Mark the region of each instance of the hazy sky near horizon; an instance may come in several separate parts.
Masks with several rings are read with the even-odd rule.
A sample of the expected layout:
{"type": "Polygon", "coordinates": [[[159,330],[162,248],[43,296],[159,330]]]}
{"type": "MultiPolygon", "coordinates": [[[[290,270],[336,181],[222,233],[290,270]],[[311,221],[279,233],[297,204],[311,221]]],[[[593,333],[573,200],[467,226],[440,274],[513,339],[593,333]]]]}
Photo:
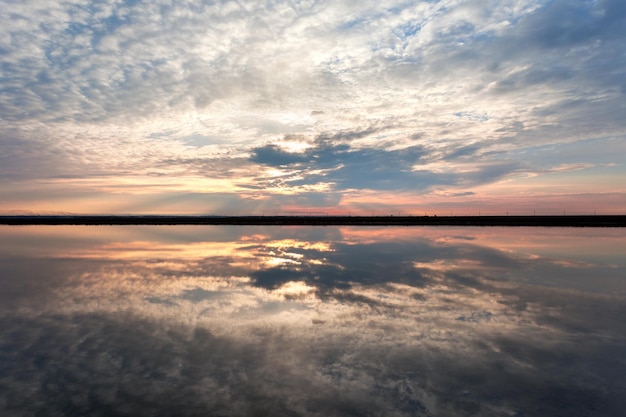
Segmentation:
{"type": "Polygon", "coordinates": [[[626,207],[626,4],[623,0],[379,1],[206,1],[136,0],[72,1],[0,0],[0,214],[21,212],[233,214],[316,213],[325,212],[395,214],[503,212],[520,213],[604,212],[623,213],[626,207]]]}

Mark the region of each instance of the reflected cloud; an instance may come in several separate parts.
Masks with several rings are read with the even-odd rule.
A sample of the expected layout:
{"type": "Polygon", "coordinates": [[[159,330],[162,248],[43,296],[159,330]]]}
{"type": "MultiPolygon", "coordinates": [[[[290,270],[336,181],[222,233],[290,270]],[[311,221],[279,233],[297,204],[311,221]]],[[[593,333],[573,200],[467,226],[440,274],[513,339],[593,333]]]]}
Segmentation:
{"type": "Polygon", "coordinates": [[[369,415],[537,415],[619,415],[625,401],[618,393],[626,371],[626,363],[617,360],[626,349],[626,284],[623,279],[626,263],[621,257],[626,241],[616,230],[469,228],[349,228],[163,227],[114,228],[96,227],[50,228],[8,228],[0,243],[7,250],[0,264],[1,301],[0,316],[0,379],[3,410],[72,410],[78,415],[106,409],[111,414],[158,415],[169,410],[178,415],[211,414],[245,415],[256,414],[318,416],[369,415]],[[590,239],[603,253],[587,252],[590,239]],[[42,252],[40,242],[58,242],[42,252]],[[10,250],[9,238],[19,243],[10,250]]]}

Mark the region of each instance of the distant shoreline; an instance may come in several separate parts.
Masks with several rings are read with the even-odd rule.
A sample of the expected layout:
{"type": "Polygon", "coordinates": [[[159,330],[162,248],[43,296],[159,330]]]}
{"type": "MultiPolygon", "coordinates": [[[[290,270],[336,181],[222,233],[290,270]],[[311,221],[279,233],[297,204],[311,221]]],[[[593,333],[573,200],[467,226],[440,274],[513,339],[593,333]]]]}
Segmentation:
{"type": "Polygon", "coordinates": [[[0,225],[166,225],[225,225],[242,226],[246,225],[271,226],[469,226],[552,227],[626,227],[626,215],[569,215],[507,216],[332,216],[176,216],[172,215],[136,216],[82,215],[71,216],[4,215],[0,217],[0,225]]]}

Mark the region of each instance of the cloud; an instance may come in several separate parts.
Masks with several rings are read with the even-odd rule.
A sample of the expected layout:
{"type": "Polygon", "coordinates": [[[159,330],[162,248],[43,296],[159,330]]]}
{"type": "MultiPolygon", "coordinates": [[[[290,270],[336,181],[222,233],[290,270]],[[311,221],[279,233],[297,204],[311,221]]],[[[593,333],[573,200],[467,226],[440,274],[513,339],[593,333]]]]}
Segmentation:
{"type": "MultiPolygon", "coordinates": [[[[145,2],[124,1],[32,2],[5,2],[11,12],[0,18],[0,130],[3,136],[3,174],[18,182],[61,175],[127,177],[141,178],[148,171],[182,178],[194,169],[196,176],[227,178],[236,194],[240,183],[255,186],[249,178],[262,178],[255,165],[298,168],[298,175],[290,178],[293,193],[327,190],[376,190],[393,192],[412,189],[416,198],[428,197],[434,187],[449,188],[484,185],[483,192],[497,198],[496,189],[487,187],[535,165],[537,147],[591,140],[620,140],[626,132],[623,115],[626,110],[623,48],[626,13],[620,0],[587,1],[413,2],[396,1],[349,3],[328,1],[299,3],[250,1],[243,4],[230,1],[145,2]],[[308,138],[309,150],[285,147],[284,138],[290,135],[308,138]],[[408,164],[438,162],[440,168],[417,171],[408,164]],[[454,172],[476,172],[469,181],[454,172]],[[237,170],[230,169],[245,158],[249,161],[237,170]]],[[[255,185],[269,188],[265,196],[284,195],[274,185],[260,181],[255,185]]],[[[4,192],[2,200],[27,205],[4,192]]],[[[556,152],[553,166],[563,165],[556,152]]],[[[290,188],[285,180],[277,185],[290,188]]]]}
{"type": "Polygon", "coordinates": [[[266,145],[266,146],[254,149],[251,159],[252,162],[273,166],[281,166],[290,165],[306,161],[302,156],[282,150],[276,145],[266,145]]]}
{"type": "Polygon", "coordinates": [[[193,289],[184,291],[180,298],[193,302],[199,302],[216,298],[220,294],[214,291],[208,291],[198,287],[193,289]]]}
{"type": "MultiPolygon", "coordinates": [[[[336,191],[355,189],[386,190],[424,190],[437,186],[473,186],[490,183],[515,172],[521,167],[515,162],[488,162],[470,167],[455,168],[454,164],[447,168],[450,172],[442,173],[433,165],[437,163],[437,157],[433,152],[422,146],[416,146],[394,150],[383,150],[376,148],[353,148],[348,144],[336,145],[323,139],[301,153],[291,153],[282,149],[276,144],[254,149],[250,161],[286,170],[284,177],[280,179],[281,186],[286,187],[326,183],[332,184],[332,189],[336,191]]],[[[441,160],[458,162],[481,149],[475,145],[456,150],[444,156],[441,160]]],[[[260,177],[260,183],[276,180],[260,177]]]]}
{"type": "MultiPolygon", "coordinates": [[[[324,139],[315,146],[308,149],[303,154],[294,154],[281,150],[275,145],[254,149],[254,155],[250,161],[276,166],[292,165],[306,175],[307,172],[321,172],[310,177],[293,181],[294,184],[303,184],[319,181],[326,181],[333,182],[339,185],[340,189],[353,188],[369,188],[394,187],[403,188],[411,175],[411,166],[419,160],[424,154],[422,147],[416,147],[394,151],[386,151],[372,148],[360,149],[353,149],[348,145],[336,145],[324,139]]],[[[342,137],[353,137],[349,134],[342,137]]]]}
{"type": "MultiPolygon", "coordinates": [[[[240,415],[258,413],[338,416],[353,413],[393,411],[398,415],[428,415],[436,410],[444,410],[449,415],[464,415],[503,407],[512,412],[531,412],[535,415],[546,416],[563,411],[584,411],[593,415],[612,414],[623,402],[586,380],[570,384],[561,384],[562,366],[578,369],[576,358],[582,353],[571,345],[560,345],[560,355],[551,354],[551,344],[534,337],[525,341],[519,337],[495,341],[500,350],[487,357],[478,357],[469,349],[462,360],[451,352],[438,352],[413,343],[383,348],[376,346],[354,351],[349,339],[327,337],[315,348],[298,341],[297,337],[269,329],[257,331],[257,344],[215,334],[208,329],[159,329],[165,324],[132,317],[125,321],[118,317],[88,315],[71,317],[72,326],[56,318],[20,320],[19,325],[3,320],[3,327],[30,344],[28,350],[19,351],[11,341],[3,352],[20,352],[4,364],[3,383],[28,389],[30,398],[22,391],[11,389],[11,405],[17,409],[30,403],[30,409],[63,410],[69,408],[81,413],[104,408],[115,414],[128,411],[140,416],[161,412],[191,415],[198,413],[240,415]],[[547,367],[538,369],[521,365],[528,362],[547,367]],[[88,384],[83,384],[85,371],[93,377],[88,384]],[[94,353],[105,354],[100,360],[90,360],[94,353]],[[46,382],[36,385],[34,378],[41,378],[46,382]],[[498,402],[488,399],[495,395],[499,397],[498,402]],[[79,346],[73,343],[82,336],[79,346]],[[515,357],[515,362],[502,360],[515,357]],[[435,399],[425,398],[432,393],[435,399]]],[[[616,350],[591,348],[597,369],[584,371],[591,377],[610,369],[616,350]]]]}
{"type": "Polygon", "coordinates": [[[624,35],[624,29],[619,24],[626,20],[626,10],[621,2],[614,0],[610,0],[598,2],[588,2],[572,3],[561,0],[548,3],[541,11],[531,15],[521,23],[520,32],[527,34],[534,43],[543,48],[551,48],[571,47],[602,38],[609,40],[615,37],[620,37],[624,35]]]}
{"type": "Polygon", "coordinates": [[[1,294],[0,406],[4,412],[88,413],[104,410],[111,415],[197,414],[338,416],[371,413],[402,416],[427,415],[530,414],[544,417],[558,414],[619,415],[625,403],[617,387],[624,378],[624,363],[615,360],[625,348],[622,235],[612,230],[593,231],[594,246],[601,252],[580,251],[591,231],[569,230],[518,230],[511,234],[497,230],[444,229],[232,228],[203,229],[173,228],[118,228],[58,230],[7,229],[2,235],[1,294]],[[299,262],[279,270],[268,266],[267,259],[288,257],[299,262]],[[590,259],[582,281],[575,277],[581,265],[567,260],[590,259]],[[286,282],[294,289],[316,288],[297,297],[286,294],[286,282]]]}

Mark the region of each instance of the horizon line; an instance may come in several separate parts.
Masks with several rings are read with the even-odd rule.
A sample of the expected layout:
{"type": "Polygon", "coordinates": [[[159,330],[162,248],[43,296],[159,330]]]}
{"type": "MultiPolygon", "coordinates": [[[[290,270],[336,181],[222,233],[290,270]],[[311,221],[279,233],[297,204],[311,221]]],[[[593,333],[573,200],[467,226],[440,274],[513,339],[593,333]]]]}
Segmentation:
{"type": "Polygon", "coordinates": [[[5,225],[129,225],[225,225],[242,226],[246,225],[273,226],[422,226],[519,226],[542,227],[626,227],[626,215],[621,214],[607,215],[603,214],[583,215],[569,214],[549,215],[464,215],[456,216],[420,215],[276,215],[157,215],[153,214],[141,215],[58,215],[23,214],[19,215],[0,215],[0,224],[5,225]]]}

